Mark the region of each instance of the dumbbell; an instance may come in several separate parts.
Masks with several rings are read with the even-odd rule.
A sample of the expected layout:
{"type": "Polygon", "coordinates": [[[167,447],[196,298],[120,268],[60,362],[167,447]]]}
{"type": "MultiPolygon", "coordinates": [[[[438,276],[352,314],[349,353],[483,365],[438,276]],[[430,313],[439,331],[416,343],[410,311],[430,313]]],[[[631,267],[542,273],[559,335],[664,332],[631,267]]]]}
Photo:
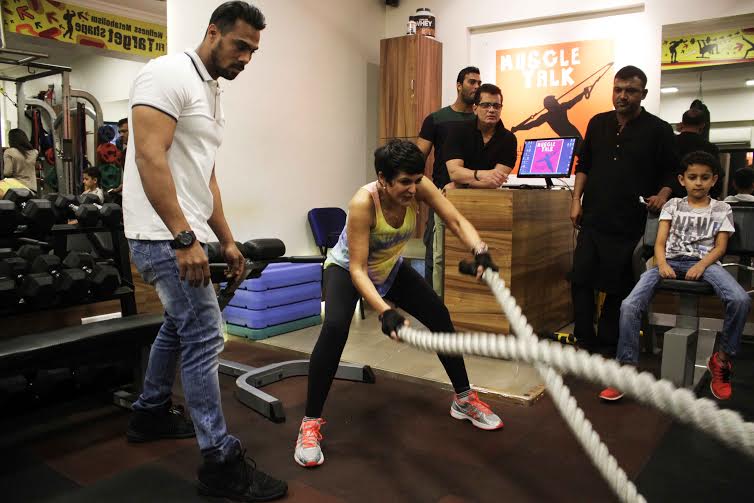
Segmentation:
{"type": "Polygon", "coordinates": [[[70,252],[63,261],[63,265],[68,268],[79,269],[84,271],[92,294],[96,297],[103,297],[111,295],[120,285],[120,275],[117,269],[108,263],[97,263],[90,254],[78,252],[70,252]]]}
{"type": "Polygon", "coordinates": [[[17,287],[12,262],[7,262],[12,257],[7,257],[0,260],[0,308],[4,309],[11,306],[15,306],[19,302],[20,298],[17,287]]]}
{"type": "Polygon", "coordinates": [[[53,204],[58,216],[59,221],[68,217],[75,218],[82,227],[94,227],[99,223],[100,217],[105,225],[112,227],[119,225],[122,221],[122,211],[120,206],[113,203],[99,204],[99,198],[93,194],[83,194],[77,198],[77,197],[71,194],[57,194],[53,204]]]}
{"type": "Polygon", "coordinates": [[[15,204],[11,201],[2,199],[4,200],[0,200],[0,235],[4,235],[11,234],[18,226],[18,211],[15,204]]]}
{"type": "Polygon", "coordinates": [[[122,210],[119,204],[109,203],[100,204],[99,198],[94,194],[82,194],[79,198],[80,202],[86,204],[94,204],[99,209],[100,217],[102,220],[103,224],[109,227],[114,227],[120,225],[122,222],[122,210]]]}
{"type": "Polygon", "coordinates": [[[77,197],[71,194],[58,194],[53,204],[57,214],[59,221],[69,218],[75,218],[81,227],[95,227],[99,222],[99,209],[94,204],[88,203],[81,203],[77,197]]]}
{"type": "MultiPolygon", "coordinates": [[[[16,217],[13,223],[13,227],[8,230],[5,224],[0,224],[5,232],[12,232],[18,224],[26,224],[29,229],[36,233],[44,233],[50,230],[55,223],[55,214],[50,201],[43,199],[32,199],[32,193],[28,189],[12,188],[5,193],[3,200],[13,203],[16,208],[16,217]],[[21,221],[17,220],[20,215],[21,221]]],[[[0,209],[0,213],[4,216],[10,210],[6,203],[4,208],[0,209]]]]}
{"type": "Polygon", "coordinates": [[[2,295],[12,304],[12,298],[21,299],[26,303],[38,306],[45,306],[53,304],[55,300],[55,289],[52,276],[47,273],[28,273],[29,268],[28,261],[22,257],[11,257],[0,261],[0,279],[2,295]],[[13,282],[16,288],[13,290],[9,281],[13,282]]]}
{"type": "Polygon", "coordinates": [[[79,302],[87,296],[88,290],[87,273],[82,269],[64,267],[59,257],[55,255],[41,254],[32,261],[31,273],[49,273],[52,277],[55,290],[61,300],[74,303],[79,302]]]}

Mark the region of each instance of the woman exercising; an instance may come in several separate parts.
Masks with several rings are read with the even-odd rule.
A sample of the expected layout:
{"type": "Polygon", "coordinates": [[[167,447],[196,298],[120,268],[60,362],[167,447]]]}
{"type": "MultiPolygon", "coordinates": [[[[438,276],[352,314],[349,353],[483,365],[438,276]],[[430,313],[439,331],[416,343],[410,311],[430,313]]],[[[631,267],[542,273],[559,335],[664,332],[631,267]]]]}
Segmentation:
{"type": "MultiPolygon", "coordinates": [[[[326,287],[325,317],[319,338],[311,355],[306,410],[299,431],[294,458],[299,465],[306,467],[321,465],[325,460],[319,442],[323,439],[319,428],[326,423],[321,414],[347,340],[352,316],[360,295],[379,313],[383,333],[397,340],[397,330],[409,322],[385,301],[391,301],[413,316],[433,332],[454,332],[448,309],[419,274],[402,260],[401,253],[406,243],[414,234],[418,212],[418,202],[425,201],[446,223],[447,227],[473,252],[479,275],[488,267],[496,269],[484,243],[474,228],[423,174],[424,158],[417,146],[409,141],[395,140],[375,150],[375,169],[378,180],[360,188],[350,202],[347,223],[336,246],[331,250],[325,263],[324,279],[326,287]]],[[[451,381],[455,392],[450,411],[452,418],[471,421],[474,426],[484,430],[495,430],[503,427],[503,423],[470,387],[468,377],[462,357],[437,354],[451,381]]]]}

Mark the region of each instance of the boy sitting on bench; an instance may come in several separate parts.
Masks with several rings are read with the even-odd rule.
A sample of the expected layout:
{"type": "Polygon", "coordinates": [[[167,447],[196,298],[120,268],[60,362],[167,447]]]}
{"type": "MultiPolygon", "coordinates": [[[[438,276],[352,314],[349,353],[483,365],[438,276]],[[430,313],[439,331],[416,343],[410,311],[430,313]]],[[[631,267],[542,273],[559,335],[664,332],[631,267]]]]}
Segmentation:
{"type": "MultiPolygon", "coordinates": [[[[710,284],[725,306],[725,320],[718,350],[707,360],[711,376],[710,388],[716,399],[727,400],[731,395],[730,377],[732,368],[731,359],[736,353],[751,304],[748,294],[720,264],[719,259],[724,256],[729,238],[734,231],[731,207],[726,203],[712,199],[708,193],[718,179],[719,167],[718,159],[705,152],[697,151],[688,154],[682,161],[683,172],[678,175],[679,182],[687,191],[687,197],[671,199],[662,207],[654,250],[657,266],[644,272],[628,297],[622,302],[620,310],[620,332],[616,359],[622,364],[637,365],[639,356],[641,315],[646,310],[660,281],[666,279],[702,280],[710,284]]],[[[623,393],[613,388],[606,388],[599,395],[601,399],[614,401],[623,397],[623,393]]]]}

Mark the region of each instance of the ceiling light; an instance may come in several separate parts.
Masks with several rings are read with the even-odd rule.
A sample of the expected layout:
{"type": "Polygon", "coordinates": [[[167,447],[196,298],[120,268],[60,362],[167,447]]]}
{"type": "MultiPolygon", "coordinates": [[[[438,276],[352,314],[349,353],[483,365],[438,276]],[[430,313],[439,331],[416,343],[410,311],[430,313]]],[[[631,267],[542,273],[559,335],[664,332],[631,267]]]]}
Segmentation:
{"type": "Polygon", "coordinates": [[[680,90],[676,87],[668,87],[664,88],[661,88],[660,91],[663,94],[667,94],[676,93],[680,90]]]}
{"type": "Polygon", "coordinates": [[[746,86],[754,86],[754,79],[750,79],[752,80],[748,80],[745,82],[746,86]]]}

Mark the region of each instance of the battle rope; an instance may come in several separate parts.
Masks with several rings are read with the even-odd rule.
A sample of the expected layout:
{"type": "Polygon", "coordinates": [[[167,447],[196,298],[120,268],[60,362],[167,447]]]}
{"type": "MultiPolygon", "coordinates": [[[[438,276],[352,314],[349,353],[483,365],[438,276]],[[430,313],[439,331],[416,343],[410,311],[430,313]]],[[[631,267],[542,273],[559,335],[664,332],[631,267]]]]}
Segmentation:
{"type": "Polygon", "coordinates": [[[563,345],[539,340],[503,281],[497,273],[487,268],[482,277],[494,294],[517,337],[482,333],[431,333],[406,327],[397,332],[399,339],[420,349],[447,354],[467,354],[522,361],[533,364],[543,378],[556,406],[597,468],[619,498],[626,502],[646,502],[610,453],[570,393],[558,372],[569,373],[588,380],[616,388],[640,401],[651,405],[685,423],[690,424],[712,435],[725,444],[754,458],[754,423],[745,423],[739,414],[730,410],[720,410],[714,402],[704,398],[698,400],[690,390],[676,388],[668,381],[656,379],[647,372],[638,373],[632,366],[621,366],[616,362],[563,345]]]}

